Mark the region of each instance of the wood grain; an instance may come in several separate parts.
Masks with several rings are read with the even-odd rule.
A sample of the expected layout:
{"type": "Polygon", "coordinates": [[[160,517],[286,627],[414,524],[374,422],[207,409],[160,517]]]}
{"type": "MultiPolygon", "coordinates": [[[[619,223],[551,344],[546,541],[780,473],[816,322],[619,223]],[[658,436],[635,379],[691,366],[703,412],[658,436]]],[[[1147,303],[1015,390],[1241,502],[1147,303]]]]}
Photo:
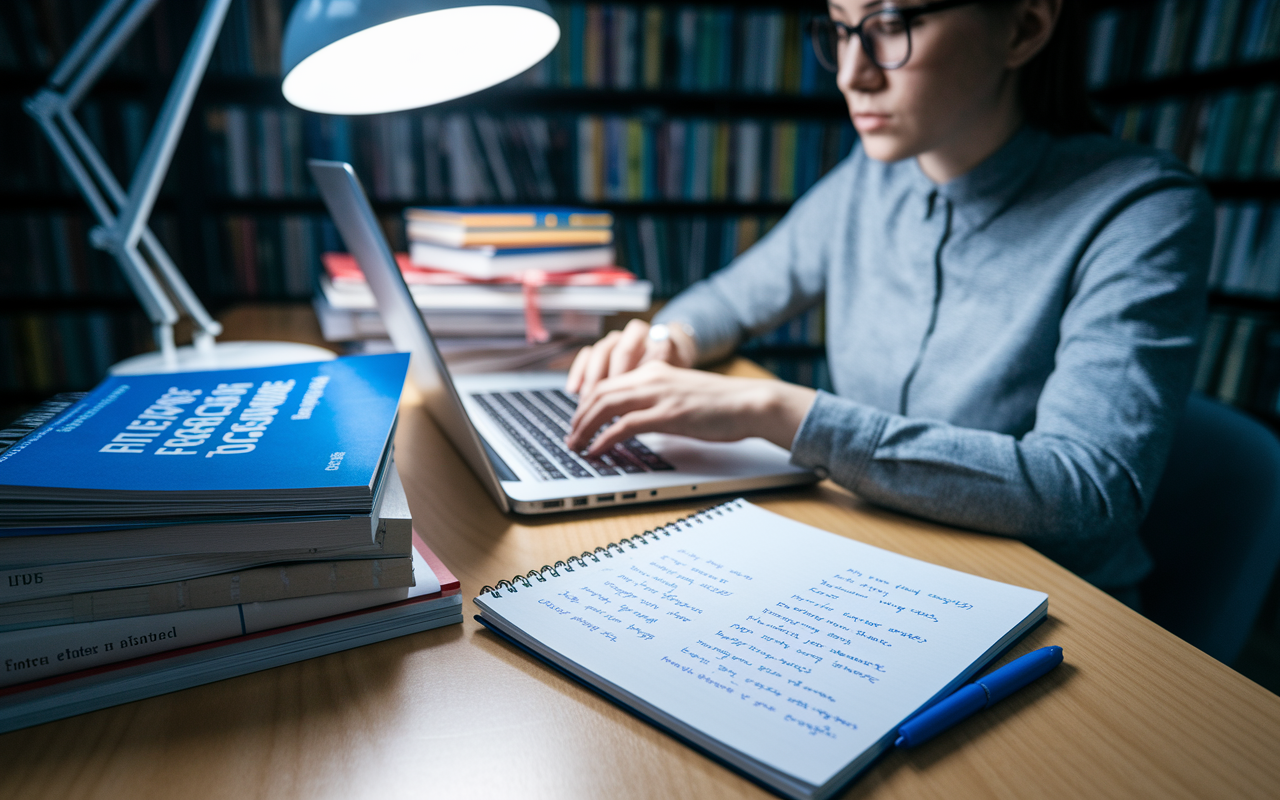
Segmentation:
{"type": "MultiPolygon", "coordinates": [[[[470,618],[476,609],[467,599],[465,623],[0,736],[0,798],[492,798],[762,798],[770,795],[493,637],[470,618]]],[[[1051,643],[1063,646],[1067,663],[1046,678],[918,750],[890,753],[844,795],[859,798],[1132,798],[1275,797],[1280,794],[1280,699],[1146,620],[1019,542],[937,526],[876,509],[828,482],[808,490],[757,494],[752,499],[770,510],[867,543],[972,573],[1045,591],[1050,595],[1050,618],[1008,657],[1051,643]]],[[[397,456],[417,528],[461,580],[468,599],[485,585],[679,517],[698,506],[676,504],[541,518],[515,518],[501,515],[416,400],[407,392],[397,439],[397,456]]],[[[726,371],[758,375],[744,361],[726,371]]],[[[256,331],[244,338],[283,338],[256,331]]]]}

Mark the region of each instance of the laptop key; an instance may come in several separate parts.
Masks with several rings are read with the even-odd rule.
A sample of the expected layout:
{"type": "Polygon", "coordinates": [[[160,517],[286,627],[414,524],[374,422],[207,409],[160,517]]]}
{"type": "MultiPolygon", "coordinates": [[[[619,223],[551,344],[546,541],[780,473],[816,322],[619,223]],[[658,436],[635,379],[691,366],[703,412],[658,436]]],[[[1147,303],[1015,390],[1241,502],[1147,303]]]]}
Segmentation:
{"type": "Polygon", "coordinates": [[[619,446],[650,469],[656,471],[674,471],[675,467],[643,444],[635,437],[622,442],[619,446]]]}
{"type": "Polygon", "coordinates": [[[509,439],[515,443],[531,460],[536,470],[540,471],[540,477],[556,480],[566,477],[536,448],[502,415],[495,409],[483,395],[473,393],[472,397],[506,433],[509,439]]]}
{"type": "MultiPolygon", "coordinates": [[[[567,422],[558,422],[546,414],[528,395],[537,393],[515,392],[509,393],[514,398],[542,424],[546,430],[554,436],[564,437],[570,432],[567,422]]],[[[617,475],[619,471],[601,459],[580,455],[579,456],[601,475],[617,475]]],[[[567,452],[567,447],[562,446],[567,452]]]]}
{"type": "Polygon", "coordinates": [[[595,477],[589,471],[575,460],[562,443],[557,442],[543,430],[526,417],[511,401],[501,394],[494,393],[488,396],[496,402],[521,426],[531,435],[536,442],[560,464],[561,468],[573,477],[582,478],[595,477]]]}
{"type": "Polygon", "coordinates": [[[530,392],[547,406],[557,416],[566,424],[572,420],[572,411],[576,409],[577,405],[575,401],[560,390],[543,391],[539,390],[530,392]]]}

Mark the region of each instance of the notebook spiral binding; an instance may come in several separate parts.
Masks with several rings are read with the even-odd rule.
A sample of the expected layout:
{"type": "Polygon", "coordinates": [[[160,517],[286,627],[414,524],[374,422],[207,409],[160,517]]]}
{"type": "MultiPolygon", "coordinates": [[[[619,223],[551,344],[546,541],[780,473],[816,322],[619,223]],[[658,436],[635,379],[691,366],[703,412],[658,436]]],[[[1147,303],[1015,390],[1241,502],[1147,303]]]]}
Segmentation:
{"type": "Polygon", "coordinates": [[[545,584],[549,572],[550,577],[561,577],[561,570],[570,573],[574,572],[574,561],[581,568],[587,568],[589,558],[592,563],[600,563],[601,557],[613,558],[613,549],[622,554],[627,549],[636,550],[638,545],[648,545],[651,541],[659,541],[664,537],[668,537],[684,523],[701,523],[712,515],[721,516],[738,508],[737,500],[700,510],[688,516],[631,537],[626,537],[593,550],[530,571],[524,575],[517,574],[509,580],[499,580],[495,586],[482,586],[479,595],[489,594],[492,598],[501,598],[503,593],[516,594],[519,590],[518,584],[522,584],[524,588],[532,588],[532,579],[545,584]]]}

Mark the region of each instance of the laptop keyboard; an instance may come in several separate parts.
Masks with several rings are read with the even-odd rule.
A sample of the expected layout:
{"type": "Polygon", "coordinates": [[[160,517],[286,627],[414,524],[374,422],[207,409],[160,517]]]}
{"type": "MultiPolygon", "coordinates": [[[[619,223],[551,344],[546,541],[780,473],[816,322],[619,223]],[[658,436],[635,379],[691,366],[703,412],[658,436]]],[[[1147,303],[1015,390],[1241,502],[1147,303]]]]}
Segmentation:
{"type": "Polygon", "coordinates": [[[542,479],[555,480],[674,470],[675,467],[634,438],[626,440],[600,456],[589,458],[571,451],[562,443],[570,428],[570,421],[577,404],[576,400],[560,390],[535,390],[495,393],[475,393],[471,397],[502,429],[508,437],[527,457],[530,464],[542,479]]]}

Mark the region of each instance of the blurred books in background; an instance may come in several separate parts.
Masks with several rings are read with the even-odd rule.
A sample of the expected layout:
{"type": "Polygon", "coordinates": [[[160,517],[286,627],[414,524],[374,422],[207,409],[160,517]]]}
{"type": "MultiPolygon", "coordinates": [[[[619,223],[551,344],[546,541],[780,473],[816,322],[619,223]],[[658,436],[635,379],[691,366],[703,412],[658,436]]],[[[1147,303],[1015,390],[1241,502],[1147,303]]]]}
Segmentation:
{"type": "MultiPolygon", "coordinates": [[[[545,363],[601,336],[607,316],[649,310],[653,285],[616,266],[612,214],[591,209],[540,206],[504,207],[412,208],[404,212],[409,252],[395,256],[414,299],[451,368],[459,372],[483,372],[525,368],[545,363]]],[[[349,352],[385,352],[391,347],[373,295],[357,262],[348,254],[330,252],[321,256],[324,270],[314,305],[326,340],[346,343],[349,352]]]]}

